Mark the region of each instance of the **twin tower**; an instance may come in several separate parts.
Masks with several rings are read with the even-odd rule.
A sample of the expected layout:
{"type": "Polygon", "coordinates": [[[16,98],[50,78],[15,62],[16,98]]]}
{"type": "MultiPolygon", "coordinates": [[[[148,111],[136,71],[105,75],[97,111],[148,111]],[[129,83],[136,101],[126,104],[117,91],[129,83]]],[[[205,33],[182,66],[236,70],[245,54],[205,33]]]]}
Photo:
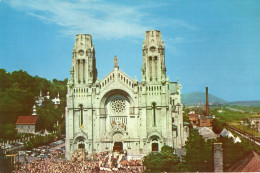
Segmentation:
{"type": "Polygon", "coordinates": [[[115,58],[115,66],[110,68],[113,70],[103,79],[99,80],[97,76],[96,62],[94,44],[93,46],[91,35],[85,34],[77,35],[72,54],[72,65],[70,73],[71,74],[67,89],[66,124],[66,158],[70,159],[75,150],[83,149],[88,153],[95,153],[107,151],[117,151],[126,150],[128,154],[128,158],[140,158],[152,151],[159,151],[163,145],[173,146],[176,150],[183,146],[187,138],[188,132],[188,128],[183,126],[182,108],[181,99],[181,85],[177,82],[171,82],[166,77],[165,54],[164,43],[161,38],[161,31],[152,30],[145,33],[145,39],[143,43],[143,64],[141,69],[142,73],[142,81],[138,82],[137,79],[133,79],[118,68],[116,56],[115,58]]]}
{"type": "MultiPolygon", "coordinates": [[[[96,82],[97,78],[96,60],[95,55],[95,51],[91,35],[85,34],[80,34],[76,36],[73,52],[72,63],[72,67],[70,72],[71,74],[71,80],[76,84],[86,84],[91,85],[96,82]]],[[[151,83],[158,83],[166,81],[166,75],[165,58],[164,51],[165,53],[164,43],[161,38],[161,32],[153,30],[151,31],[147,31],[145,35],[145,40],[143,43],[143,55],[142,78],[142,82],[151,83]]]]}

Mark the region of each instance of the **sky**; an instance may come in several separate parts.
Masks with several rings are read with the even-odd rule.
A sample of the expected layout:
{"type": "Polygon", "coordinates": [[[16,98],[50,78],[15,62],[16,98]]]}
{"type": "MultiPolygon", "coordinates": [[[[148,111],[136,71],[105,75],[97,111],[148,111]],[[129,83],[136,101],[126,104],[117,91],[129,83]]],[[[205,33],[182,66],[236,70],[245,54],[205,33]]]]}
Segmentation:
{"type": "Polygon", "coordinates": [[[62,80],[70,77],[69,73],[72,61],[72,51],[76,34],[90,34],[95,47],[98,76],[100,80],[113,70],[114,56],[117,55],[119,68],[134,79],[135,75],[140,82],[141,78],[142,52],[142,45],[146,30],[160,30],[165,44],[165,52],[167,75],[171,81],[179,81],[182,85],[182,93],[197,92],[205,92],[205,87],[209,86],[209,93],[229,101],[260,100],[260,0],[167,0],[163,1],[153,0],[134,0],[130,1],[122,0],[38,0],[0,0],[0,67],[10,72],[22,69],[31,75],[43,77],[50,80],[55,79],[62,80]]]}

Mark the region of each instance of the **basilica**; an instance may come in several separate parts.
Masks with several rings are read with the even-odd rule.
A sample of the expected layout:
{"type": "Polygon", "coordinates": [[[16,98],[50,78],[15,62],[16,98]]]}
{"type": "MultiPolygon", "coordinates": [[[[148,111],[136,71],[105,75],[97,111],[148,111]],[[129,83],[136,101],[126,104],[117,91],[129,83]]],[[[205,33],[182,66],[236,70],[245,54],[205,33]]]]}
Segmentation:
{"type": "Polygon", "coordinates": [[[107,151],[126,151],[129,158],[140,158],[150,152],[155,152],[159,151],[163,145],[174,147],[175,151],[183,147],[188,135],[188,127],[183,126],[183,116],[181,100],[181,84],[177,82],[170,82],[168,77],[166,77],[165,54],[164,42],[161,37],[161,32],[155,30],[145,31],[145,38],[143,42],[142,55],[143,62],[141,70],[142,77],[141,82],[130,77],[120,69],[117,61],[117,57],[114,58],[114,67],[111,67],[111,72],[101,80],[97,77],[97,73],[95,51],[91,35],[85,34],[76,35],[75,43],[72,53],[72,66],[70,72],[70,78],[68,82],[67,89],[66,122],[66,158],[70,159],[74,150],[83,149],[88,153],[97,153],[107,151]]]}

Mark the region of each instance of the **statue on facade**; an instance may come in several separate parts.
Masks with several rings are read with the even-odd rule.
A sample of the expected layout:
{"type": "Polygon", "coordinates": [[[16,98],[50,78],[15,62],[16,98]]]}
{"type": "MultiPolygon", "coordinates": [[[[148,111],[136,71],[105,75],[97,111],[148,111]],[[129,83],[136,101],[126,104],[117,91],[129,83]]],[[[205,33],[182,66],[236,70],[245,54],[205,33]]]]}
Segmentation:
{"type": "Polygon", "coordinates": [[[117,61],[117,59],[118,61],[117,56],[115,56],[114,61],[114,67],[118,67],[118,65],[117,61]]]}

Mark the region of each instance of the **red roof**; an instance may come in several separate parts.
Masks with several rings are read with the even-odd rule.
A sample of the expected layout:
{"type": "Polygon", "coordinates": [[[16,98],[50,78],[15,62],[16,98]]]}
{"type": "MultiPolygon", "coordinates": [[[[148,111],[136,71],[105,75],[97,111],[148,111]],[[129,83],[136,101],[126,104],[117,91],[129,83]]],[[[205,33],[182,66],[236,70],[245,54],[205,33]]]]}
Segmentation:
{"type": "Polygon", "coordinates": [[[227,170],[229,172],[260,172],[260,156],[256,153],[253,151],[252,151],[246,155],[242,160],[240,160],[232,166],[232,167],[227,170]]]}
{"type": "Polygon", "coordinates": [[[32,116],[19,116],[16,122],[16,124],[36,124],[38,117],[39,116],[34,116],[36,115],[32,116]]]}

